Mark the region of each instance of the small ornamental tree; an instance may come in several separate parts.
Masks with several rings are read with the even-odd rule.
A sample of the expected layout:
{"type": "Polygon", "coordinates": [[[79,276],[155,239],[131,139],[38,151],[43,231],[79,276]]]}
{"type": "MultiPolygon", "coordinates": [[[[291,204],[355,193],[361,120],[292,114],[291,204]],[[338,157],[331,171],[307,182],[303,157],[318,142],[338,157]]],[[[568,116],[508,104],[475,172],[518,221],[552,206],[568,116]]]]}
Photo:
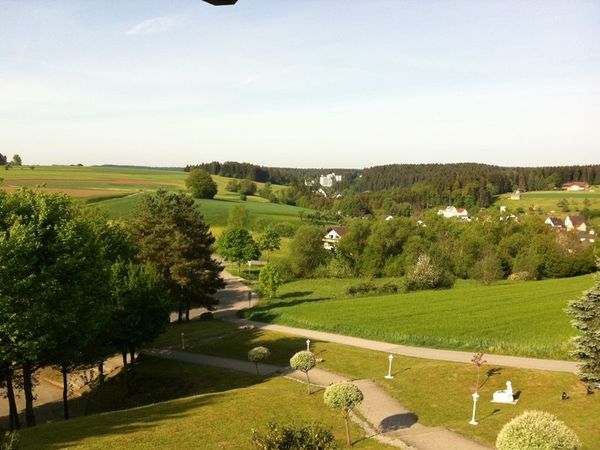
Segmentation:
{"type": "Polygon", "coordinates": [[[259,374],[258,363],[263,362],[270,357],[271,354],[269,349],[263,346],[259,346],[251,349],[248,353],[248,357],[249,361],[255,363],[257,375],[259,374]]]}
{"type": "Polygon", "coordinates": [[[355,385],[349,382],[339,382],[331,385],[324,391],[324,401],[327,406],[333,409],[340,411],[344,419],[346,432],[347,444],[351,445],[349,421],[349,416],[353,409],[361,403],[364,397],[362,391],[355,385]]]}
{"type": "Polygon", "coordinates": [[[274,265],[268,264],[261,269],[259,275],[259,287],[260,291],[270,296],[268,298],[273,298],[283,281],[281,274],[278,268],[274,265]]]}
{"type": "Polygon", "coordinates": [[[307,382],[307,391],[310,395],[310,384],[309,371],[316,366],[316,361],[315,357],[313,353],[309,351],[301,351],[294,354],[290,360],[290,365],[294,370],[298,370],[304,372],[306,376],[307,382]]]}
{"type": "Polygon", "coordinates": [[[526,411],[504,425],[497,437],[496,446],[498,450],[521,450],[525,449],[532,450],[548,450],[552,449],[575,450],[581,448],[581,443],[577,435],[566,425],[550,413],[539,411],[526,411]]]}
{"type": "Polygon", "coordinates": [[[193,197],[203,199],[213,199],[217,192],[217,186],[208,172],[200,169],[192,169],[185,181],[186,186],[190,191],[193,197]]]}
{"type": "Polygon", "coordinates": [[[600,382],[600,277],[596,277],[596,286],[586,292],[577,300],[571,301],[567,310],[568,315],[572,318],[572,325],[581,333],[574,340],[576,345],[576,349],[572,354],[580,361],[579,374],[584,381],[593,382],[600,382]]]}
{"type": "Polygon", "coordinates": [[[475,392],[479,392],[478,391],[480,387],[480,371],[482,366],[488,361],[483,360],[484,354],[483,352],[479,352],[474,354],[471,360],[471,361],[477,369],[477,382],[475,388],[475,392]]]}

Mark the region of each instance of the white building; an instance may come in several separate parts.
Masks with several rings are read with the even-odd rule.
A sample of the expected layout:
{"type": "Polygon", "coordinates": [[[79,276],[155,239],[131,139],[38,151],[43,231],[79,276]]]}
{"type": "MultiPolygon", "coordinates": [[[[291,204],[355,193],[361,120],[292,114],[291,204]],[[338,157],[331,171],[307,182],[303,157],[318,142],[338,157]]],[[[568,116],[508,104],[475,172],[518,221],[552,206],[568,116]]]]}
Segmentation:
{"type": "Polygon", "coordinates": [[[347,231],[345,227],[336,226],[328,227],[326,234],[322,240],[324,244],[323,245],[326,250],[332,250],[337,242],[345,235],[347,231]]]}
{"type": "Polygon", "coordinates": [[[453,217],[464,219],[468,221],[469,217],[468,211],[464,208],[457,208],[453,206],[448,206],[446,209],[442,210],[438,210],[438,215],[442,215],[446,218],[455,218],[453,217]]]}
{"type": "Polygon", "coordinates": [[[332,173],[325,175],[321,175],[319,179],[319,182],[321,186],[326,187],[331,187],[336,182],[341,182],[342,180],[342,176],[340,175],[336,175],[333,171],[332,173]]]}

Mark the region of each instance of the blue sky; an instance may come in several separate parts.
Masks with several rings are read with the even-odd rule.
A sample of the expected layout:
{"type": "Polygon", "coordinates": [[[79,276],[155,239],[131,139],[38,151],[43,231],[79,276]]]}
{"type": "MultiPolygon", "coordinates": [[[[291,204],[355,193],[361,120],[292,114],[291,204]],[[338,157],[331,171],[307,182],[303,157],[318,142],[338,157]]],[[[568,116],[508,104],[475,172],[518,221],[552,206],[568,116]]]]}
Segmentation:
{"type": "Polygon", "coordinates": [[[0,154],[21,154],[25,163],[129,164],[175,166],[213,160],[239,160],[274,166],[307,167],[361,167],[389,163],[474,161],[507,165],[534,165],[600,163],[600,1],[544,1],[260,0],[239,0],[235,7],[213,7],[200,0],[45,0],[0,0],[0,154]]]}

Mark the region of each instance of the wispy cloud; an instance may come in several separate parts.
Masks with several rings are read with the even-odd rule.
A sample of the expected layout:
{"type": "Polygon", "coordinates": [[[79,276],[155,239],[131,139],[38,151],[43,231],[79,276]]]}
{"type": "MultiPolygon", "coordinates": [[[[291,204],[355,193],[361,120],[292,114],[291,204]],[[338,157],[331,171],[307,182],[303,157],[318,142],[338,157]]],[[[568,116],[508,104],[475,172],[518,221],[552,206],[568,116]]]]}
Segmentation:
{"type": "Polygon", "coordinates": [[[140,35],[158,33],[166,31],[173,28],[181,22],[181,17],[174,15],[168,15],[151,18],[143,21],[133,26],[125,32],[129,35],[140,35]]]}

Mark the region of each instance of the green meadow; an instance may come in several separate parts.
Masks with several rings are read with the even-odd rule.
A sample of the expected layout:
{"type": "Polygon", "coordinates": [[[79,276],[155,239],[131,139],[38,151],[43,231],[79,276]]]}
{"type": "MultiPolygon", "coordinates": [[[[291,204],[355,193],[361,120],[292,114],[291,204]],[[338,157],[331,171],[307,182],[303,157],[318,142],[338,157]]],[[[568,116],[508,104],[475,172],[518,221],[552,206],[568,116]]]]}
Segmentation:
{"type": "Polygon", "coordinates": [[[569,359],[570,338],[575,334],[564,311],[568,301],[579,297],[582,291],[593,286],[593,275],[572,278],[525,282],[502,282],[489,286],[470,281],[459,281],[454,288],[447,290],[432,290],[381,296],[347,297],[344,292],[346,286],[356,284],[357,280],[340,280],[318,279],[295,281],[284,285],[275,299],[262,301],[256,308],[245,312],[245,317],[261,321],[332,332],[395,343],[436,348],[486,352],[491,353],[548,358],[569,359]]]}
{"type": "MultiPolygon", "coordinates": [[[[25,186],[49,192],[62,192],[81,199],[85,204],[97,206],[106,212],[111,220],[127,220],[133,216],[141,198],[142,193],[155,191],[159,189],[174,190],[184,190],[187,172],[172,170],[113,167],[51,166],[34,166],[33,170],[27,165],[0,172],[0,176],[3,180],[2,187],[6,190],[13,190],[25,186]]],[[[280,222],[286,222],[296,225],[300,224],[299,212],[308,210],[288,205],[270,203],[265,199],[255,196],[248,196],[246,201],[240,200],[239,194],[226,191],[226,185],[232,179],[224,177],[212,176],[218,187],[218,193],[214,200],[198,200],[201,210],[207,222],[217,231],[226,225],[230,208],[238,204],[243,204],[248,209],[251,223],[260,220],[265,224],[280,222]]],[[[273,185],[272,190],[276,192],[287,188],[284,186],[273,185]]],[[[264,183],[256,183],[259,188],[263,187],[264,183]]]]}
{"type": "Polygon", "coordinates": [[[513,211],[518,208],[522,208],[526,211],[536,211],[542,214],[550,214],[553,210],[555,215],[562,217],[570,213],[576,213],[585,207],[584,202],[587,199],[590,203],[590,209],[600,209],[600,191],[597,189],[579,192],[573,191],[535,191],[522,193],[520,200],[510,200],[510,194],[503,194],[496,197],[495,205],[499,206],[502,205],[513,211]],[[570,212],[563,212],[557,203],[564,199],[568,200],[570,212]]]}

